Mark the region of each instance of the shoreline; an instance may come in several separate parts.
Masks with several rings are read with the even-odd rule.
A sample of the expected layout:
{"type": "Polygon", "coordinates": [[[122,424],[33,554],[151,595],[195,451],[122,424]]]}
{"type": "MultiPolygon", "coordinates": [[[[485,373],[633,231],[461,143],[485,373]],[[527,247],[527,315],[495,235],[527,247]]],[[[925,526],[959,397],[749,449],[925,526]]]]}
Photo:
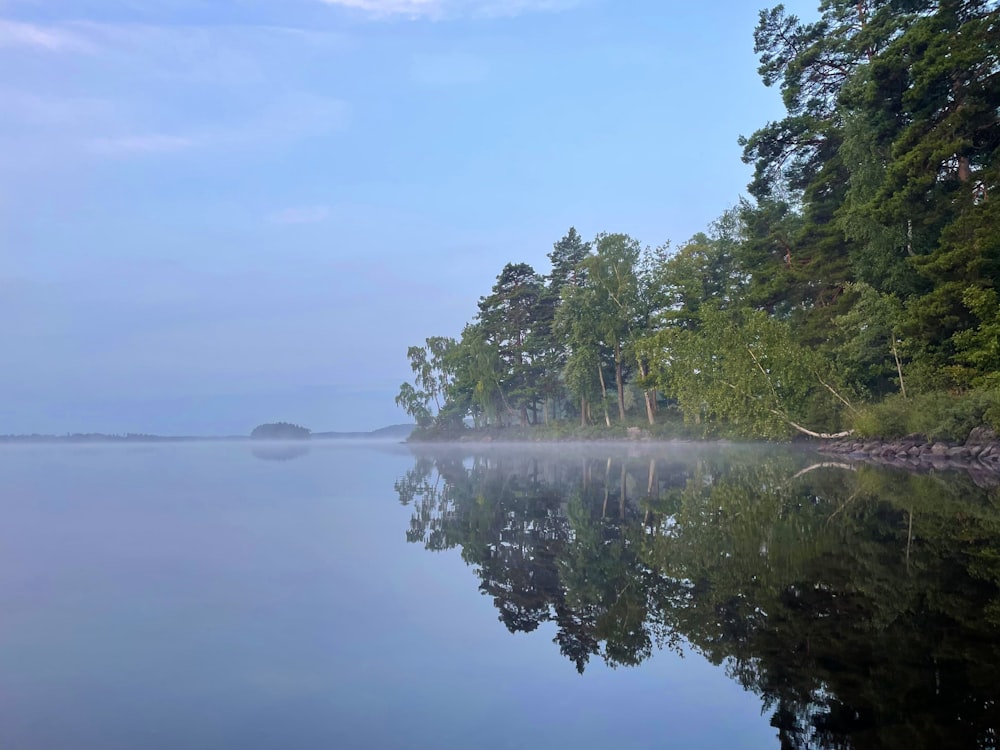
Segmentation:
{"type": "Polygon", "coordinates": [[[804,449],[858,463],[871,463],[912,471],[953,470],[1000,475],[1000,437],[989,427],[974,428],[965,442],[933,440],[924,435],[913,434],[894,439],[846,437],[831,441],[814,440],[774,441],[764,439],[700,438],[677,436],[658,436],[636,427],[629,427],[626,434],[604,434],[551,436],[476,434],[464,434],[445,439],[439,438],[408,440],[403,444],[412,447],[452,446],[456,447],[521,446],[598,445],[602,443],[624,445],[724,446],[756,445],[804,449]]]}
{"type": "Polygon", "coordinates": [[[1000,440],[991,428],[984,427],[974,428],[965,442],[931,440],[927,436],[914,434],[892,440],[845,438],[826,444],[819,444],[815,447],[820,453],[834,455],[861,462],[869,462],[912,470],[965,470],[1000,474],[1000,440]]]}

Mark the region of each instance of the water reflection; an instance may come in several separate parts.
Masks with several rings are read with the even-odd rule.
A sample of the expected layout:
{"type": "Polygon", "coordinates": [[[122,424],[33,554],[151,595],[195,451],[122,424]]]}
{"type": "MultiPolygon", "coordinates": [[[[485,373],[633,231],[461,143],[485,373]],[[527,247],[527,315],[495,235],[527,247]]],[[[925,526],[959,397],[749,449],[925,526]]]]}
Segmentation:
{"type": "Polygon", "coordinates": [[[549,620],[556,625],[555,644],[582,674],[592,658],[617,666],[639,665],[657,648],[694,649],[761,698],[785,748],[997,747],[1000,640],[1000,492],[979,478],[960,474],[910,474],[874,467],[811,463],[802,455],[709,453],[686,457],[588,454],[569,459],[498,452],[471,457],[459,454],[421,456],[396,486],[400,501],[413,508],[407,540],[433,550],[459,548],[510,632],[530,632],[549,620]]]}
{"type": "Polygon", "coordinates": [[[254,445],[251,449],[252,455],[256,458],[268,461],[290,461],[310,454],[310,447],[301,443],[286,442],[284,443],[267,443],[258,445],[254,445]]]}

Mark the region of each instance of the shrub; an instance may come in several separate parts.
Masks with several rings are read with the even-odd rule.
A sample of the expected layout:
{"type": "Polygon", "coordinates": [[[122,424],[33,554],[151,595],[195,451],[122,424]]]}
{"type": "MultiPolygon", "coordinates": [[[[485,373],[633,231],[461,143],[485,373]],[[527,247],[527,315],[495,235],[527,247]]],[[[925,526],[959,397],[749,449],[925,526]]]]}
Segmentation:
{"type": "Polygon", "coordinates": [[[934,440],[964,441],[974,428],[985,425],[1000,430],[1000,389],[987,388],[958,393],[940,391],[921,394],[908,400],[897,394],[863,409],[854,417],[853,426],[858,436],[888,439],[917,433],[934,440]]]}

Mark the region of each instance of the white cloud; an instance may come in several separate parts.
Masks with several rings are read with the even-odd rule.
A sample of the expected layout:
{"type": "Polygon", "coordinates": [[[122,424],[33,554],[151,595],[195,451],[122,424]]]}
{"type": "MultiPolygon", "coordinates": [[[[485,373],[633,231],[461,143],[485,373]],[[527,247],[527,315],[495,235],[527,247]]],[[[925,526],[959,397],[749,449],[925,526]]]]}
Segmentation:
{"type": "Polygon", "coordinates": [[[328,207],[324,206],[314,206],[312,207],[290,207],[270,215],[268,218],[269,223],[290,225],[309,224],[320,223],[328,219],[330,215],[330,211],[328,207]]]}
{"type": "Polygon", "coordinates": [[[0,49],[9,48],[23,48],[53,52],[70,51],[88,51],[92,48],[88,41],[80,35],[63,27],[45,26],[3,19],[0,19],[0,49]]]}
{"type": "Polygon", "coordinates": [[[533,12],[551,12],[565,10],[578,5],[585,0],[318,0],[326,4],[356,10],[378,19],[394,17],[440,19],[462,17],[511,17],[533,12]]]}

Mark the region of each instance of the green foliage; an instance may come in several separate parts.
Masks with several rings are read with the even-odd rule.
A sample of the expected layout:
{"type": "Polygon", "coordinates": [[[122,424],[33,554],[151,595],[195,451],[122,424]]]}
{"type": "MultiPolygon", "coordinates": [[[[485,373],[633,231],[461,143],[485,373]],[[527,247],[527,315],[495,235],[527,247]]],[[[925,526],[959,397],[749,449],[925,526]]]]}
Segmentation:
{"type": "Polygon", "coordinates": [[[836,398],[829,381],[835,380],[821,356],[796,344],[789,324],[755,310],[724,311],[704,307],[699,317],[700,326],[697,330],[679,329],[665,330],[650,342],[661,347],[658,365],[654,371],[662,388],[676,397],[688,420],[700,423],[721,421],[729,424],[743,434],[785,439],[799,429],[797,422],[809,413],[814,400],[836,398]]]}
{"type": "Polygon", "coordinates": [[[546,334],[551,324],[552,313],[543,279],[529,264],[508,264],[499,274],[490,294],[480,299],[477,320],[484,342],[498,354],[497,391],[507,412],[517,412],[521,423],[528,423],[528,412],[536,412],[543,371],[544,355],[547,344],[546,334]]]}
{"type": "Polygon", "coordinates": [[[958,353],[955,359],[973,368],[976,373],[972,380],[973,385],[1000,387],[1000,299],[996,289],[969,287],[963,295],[963,303],[978,320],[978,324],[954,333],[953,340],[958,353]]]}
{"type": "Polygon", "coordinates": [[[551,265],[551,270],[548,276],[548,284],[551,291],[558,297],[566,286],[575,287],[582,285],[585,273],[581,267],[581,263],[590,253],[590,243],[584,242],[574,227],[570,227],[566,235],[553,245],[553,251],[548,255],[551,265]]]}
{"type": "Polygon", "coordinates": [[[430,424],[433,419],[432,413],[428,407],[429,397],[425,392],[419,391],[410,383],[404,382],[400,387],[399,391],[395,398],[395,403],[414,419],[418,425],[422,427],[430,424]]]}
{"type": "Polygon", "coordinates": [[[487,342],[481,325],[476,323],[465,326],[459,343],[451,352],[447,363],[455,375],[447,394],[448,400],[442,414],[449,422],[461,422],[467,415],[472,417],[477,426],[497,419],[503,408],[501,387],[502,365],[498,352],[487,342]]]}
{"type": "Polygon", "coordinates": [[[851,303],[848,311],[834,319],[839,341],[838,358],[842,365],[842,373],[858,390],[879,396],[905,389],[904,362],[908,362],[906,341],[902,338],[904,311],[901,303],[895,295],[879,293],[874,287],[864,283],[856,283],[848,287],[851,303]]]}
{"type": "Polygon", "coordinates": [[[934,392],[923,394],[907,399],[899,395],[890,396],[878,403],[864,407],[853,419],[853,427],[859,436],[889,439],[915,434],[926,436],[933,440],[964,442],[974,428],[986,425],[1000,432],[1000,389],[990,388],[960,393],[934,392]]]}
{"type": "Polygon", "coordinates": [[[414,419],[420,427],[427,427],[433,422],[435,415],[442,412],[443,404],[454,381],[454,356],[453,352],[457,345],[454,339],[436,336],[427,338],[424,346],[413,346],[408,349],[407,354],[414,376],[414,383],[403,383],[395,399],[395,403],[414,419]]]}

